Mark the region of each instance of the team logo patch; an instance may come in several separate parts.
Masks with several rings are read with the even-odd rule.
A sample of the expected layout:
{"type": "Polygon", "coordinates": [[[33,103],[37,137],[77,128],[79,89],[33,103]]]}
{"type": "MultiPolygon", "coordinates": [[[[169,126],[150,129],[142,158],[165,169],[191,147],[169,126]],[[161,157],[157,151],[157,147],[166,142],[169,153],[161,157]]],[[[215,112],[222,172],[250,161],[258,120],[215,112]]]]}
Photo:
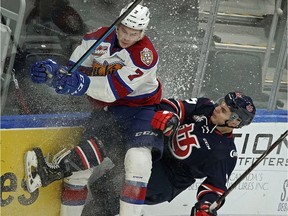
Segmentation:
{"type": "Polygon", "coordinates": [[[152,51],[147,48],[144,48],[140,53],[140,57],[142,62],[146,65],[148,66],[152,63],[153,59],[153,55],[152,51]]]}
{"type": "Polygon", "coordinates": [[[194,128],[194,124],[190,124],[188,125],[187,124],[180,126],[180,127],[177,132],[174,136],[173,140],[169,143],[169,147],[170,151],[174,157],[178,159],[183,160],[187,158],[191,155],[193,148],[197,148],[198,149],[200,148],[200,144],[196,135],[194,133],[193,135],[194,128]]]}
{"type": "Polygon", "coordinates": [[[105,52],[106,54],[108,50],[108,46],[103,46],[101,45],[98,47],[97,48],[94,52],[93,55],[97,56],[98,57],[99,57],[105,54],[105,52]]]}
{"type": "Polygon", "coordinates": [[[246,106],[247,111],[251,113],[252,111],[253,113],[254,109],[252,105],[250,104],[246,106]]]}
{"type": "Polygon", "coordinates": [[[195,120],[193,121],[200,122],[204,120],[206,120],[207,123],[207,117],[206,117],[202,115],[194,115],[191,117],[195,120]]]}
{"type": "Polygon", "coordinates": [[[235,92],[236,98],[242,98],[242,94],[239,92],[235,92]]]}

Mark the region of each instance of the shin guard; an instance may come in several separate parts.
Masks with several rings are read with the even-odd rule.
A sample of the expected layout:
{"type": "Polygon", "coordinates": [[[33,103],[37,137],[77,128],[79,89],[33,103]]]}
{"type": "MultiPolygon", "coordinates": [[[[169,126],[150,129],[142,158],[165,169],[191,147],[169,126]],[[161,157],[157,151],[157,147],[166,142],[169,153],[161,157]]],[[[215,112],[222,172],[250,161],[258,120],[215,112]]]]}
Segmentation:
{"type": "Polygon", "coordinates": [[[132,148],[128,150],[126,154],[124,163],[125,167],[125,182],[122,188],[120,199],[120,216],[136,216],[141,215],[141,211],[144,203],[147,189],[147,185],[151,174],[152,165],[152,161],[151,150],[148,148],[142,147],[137,148],[132,148]]]}

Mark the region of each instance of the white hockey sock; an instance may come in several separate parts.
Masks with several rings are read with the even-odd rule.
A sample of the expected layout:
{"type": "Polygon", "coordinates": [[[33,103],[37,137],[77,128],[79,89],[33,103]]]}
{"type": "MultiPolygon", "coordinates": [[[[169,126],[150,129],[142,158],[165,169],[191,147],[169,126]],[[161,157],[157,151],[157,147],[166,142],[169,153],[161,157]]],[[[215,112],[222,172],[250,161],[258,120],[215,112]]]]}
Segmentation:
{"type": "Polygon", "coordinates": [[[84,206],[84,205],[77,206],[73,206],[61,204],[61,207],[60,216],[81,216],[84,206]]]}
{"type": "Polygon", "coordinates": [[[120,201],[120,214],[118,215],[123,216],[125,215],[130,216],[140,216],[141,214],[141,213],[143,206],[142,204],[140,205],[133,204],[125,202],[121,200],[120,201]]]}
{"type": "Polygon", "coordinates": [[[88,180],[92,172],[92,168],[91,170],[86,170],[75,172],[73,172],[73,175],[68,177],[64,179],[64,183],[62,192],[61,197],[61,201],[60,216],[81,216],[84,207],[86,202],[88,192],[87,187],[88,180]]]}
{"type": "Polygon", "coordinates": [[[151,149],[143,147],[138,148],[132,148],[128,150],[126,154],[124,163],[125,167],[125,183],[122,188],[120,202],[120,216],[140,216],[143,206],[145,199],[146,194],[147,186],[151,173],[152,166],[152,162],[151,149]]]}

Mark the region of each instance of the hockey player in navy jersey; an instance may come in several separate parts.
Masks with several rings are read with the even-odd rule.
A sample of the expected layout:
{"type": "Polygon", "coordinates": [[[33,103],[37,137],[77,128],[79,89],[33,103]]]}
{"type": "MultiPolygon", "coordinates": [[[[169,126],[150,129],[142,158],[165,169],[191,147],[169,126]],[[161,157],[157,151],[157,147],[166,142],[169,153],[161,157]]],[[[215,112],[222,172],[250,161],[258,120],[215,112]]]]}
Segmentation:
{"type": "Polygon", "coordinates": [[[239,92],[230,92],[215,105],[210,99],[204,98],[195,98],[188,100],[162,100],[160,109],[166,111],[158,111],[155,115],[152,121],[153,128],[163,131],[166,136],[165,141],[165,150],[161,159],[153,163],[152,173],[148,185],[145,204],[155,204],[173,200],[176,196],[194,183],[195,179],[206,178],[198,188],[197,197],[198,201],[192,209],[191,216],[215,216],[217,211],[224,203],[219,203],[218,207],[211,212],[208,207],[220,196],[226,191],[226,184],[236,164],[237,156],[237,152],[233,138],[233,129],[242,127],[250,124],[255,116],[256,109],[251,98],[239,92]],[[179,120],[180,125],[175,131],[175,126],[179,120]]]}
{"type": "MultiPolygon", "coordinates": [[[[123,187],[134,187],[134,197],[130,199],[120,199],[120,216],[138,215],[145,198],[146,188],[152,170],[152,154],[160,156],[163,149],[163,138],[153,131],[150,123],[155,113],[155,106],[160,103],[162,95],[162,88],[156,74],[158,62],[158,55],[152,43],[145,34],[150,18],[150,13],[148,8],[138,4],[105,39],[87,59],[70,75],[60,71],[67,71],[100,37],[108,28],[104,27],[85,35],[80,45],[75,49],[70,58],[68,67],[62,68],[54,61],[50,59],[35,63],[30,69],[32,82],[45,83],[52,79],[51,85],[58,94],[67,94],[77,96],[87,95],[89,99],[94,106],[95,110],[91,115],[81,142],[73,149],[59,154],[51,164],[44,160],[41,149],[37,148],[27,152],[25,156],[25,164],[27,189],[31,192],[42,186],[46,186],[58,179],[66,177],[61,202],[61,215],[74,216],[81,215],[87,194],[86,186],[92,169],[103,161],[105,155],[100,142],[95,136],[104,142],[107,140],[107,132],[112,136],[118,138],[108,142],[121,146],[121,150],[115,151],[106,150],[107,156],[113,159],[113,163],[124,163],[125,177],[123,187]],[[111,134],[121,131],[119,136],[111,134]],[[79,163],[74,164],[73,159],[79,163]]],[[[122,9],[120,15],[125,12],[132,3],[122,9]]]]}

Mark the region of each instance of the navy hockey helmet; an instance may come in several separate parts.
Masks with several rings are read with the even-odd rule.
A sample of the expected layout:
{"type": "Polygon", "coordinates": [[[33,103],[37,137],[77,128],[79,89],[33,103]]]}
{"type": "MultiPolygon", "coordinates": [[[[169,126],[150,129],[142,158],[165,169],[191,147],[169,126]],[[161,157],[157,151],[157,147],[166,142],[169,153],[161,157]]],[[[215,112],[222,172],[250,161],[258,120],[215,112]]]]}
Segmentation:
{"type": "Polygon", "coordinates": [[[239,92],[229,92],[224,98],[224,100],[227,105],[230,109],[232,113],[230,120],[239,119],[240,121],[239,126],[238,124],[237,128],[240,128],[246,125],[248,125],[252,122],[256,112],[256,108],[251,98],[239,92]]]}

